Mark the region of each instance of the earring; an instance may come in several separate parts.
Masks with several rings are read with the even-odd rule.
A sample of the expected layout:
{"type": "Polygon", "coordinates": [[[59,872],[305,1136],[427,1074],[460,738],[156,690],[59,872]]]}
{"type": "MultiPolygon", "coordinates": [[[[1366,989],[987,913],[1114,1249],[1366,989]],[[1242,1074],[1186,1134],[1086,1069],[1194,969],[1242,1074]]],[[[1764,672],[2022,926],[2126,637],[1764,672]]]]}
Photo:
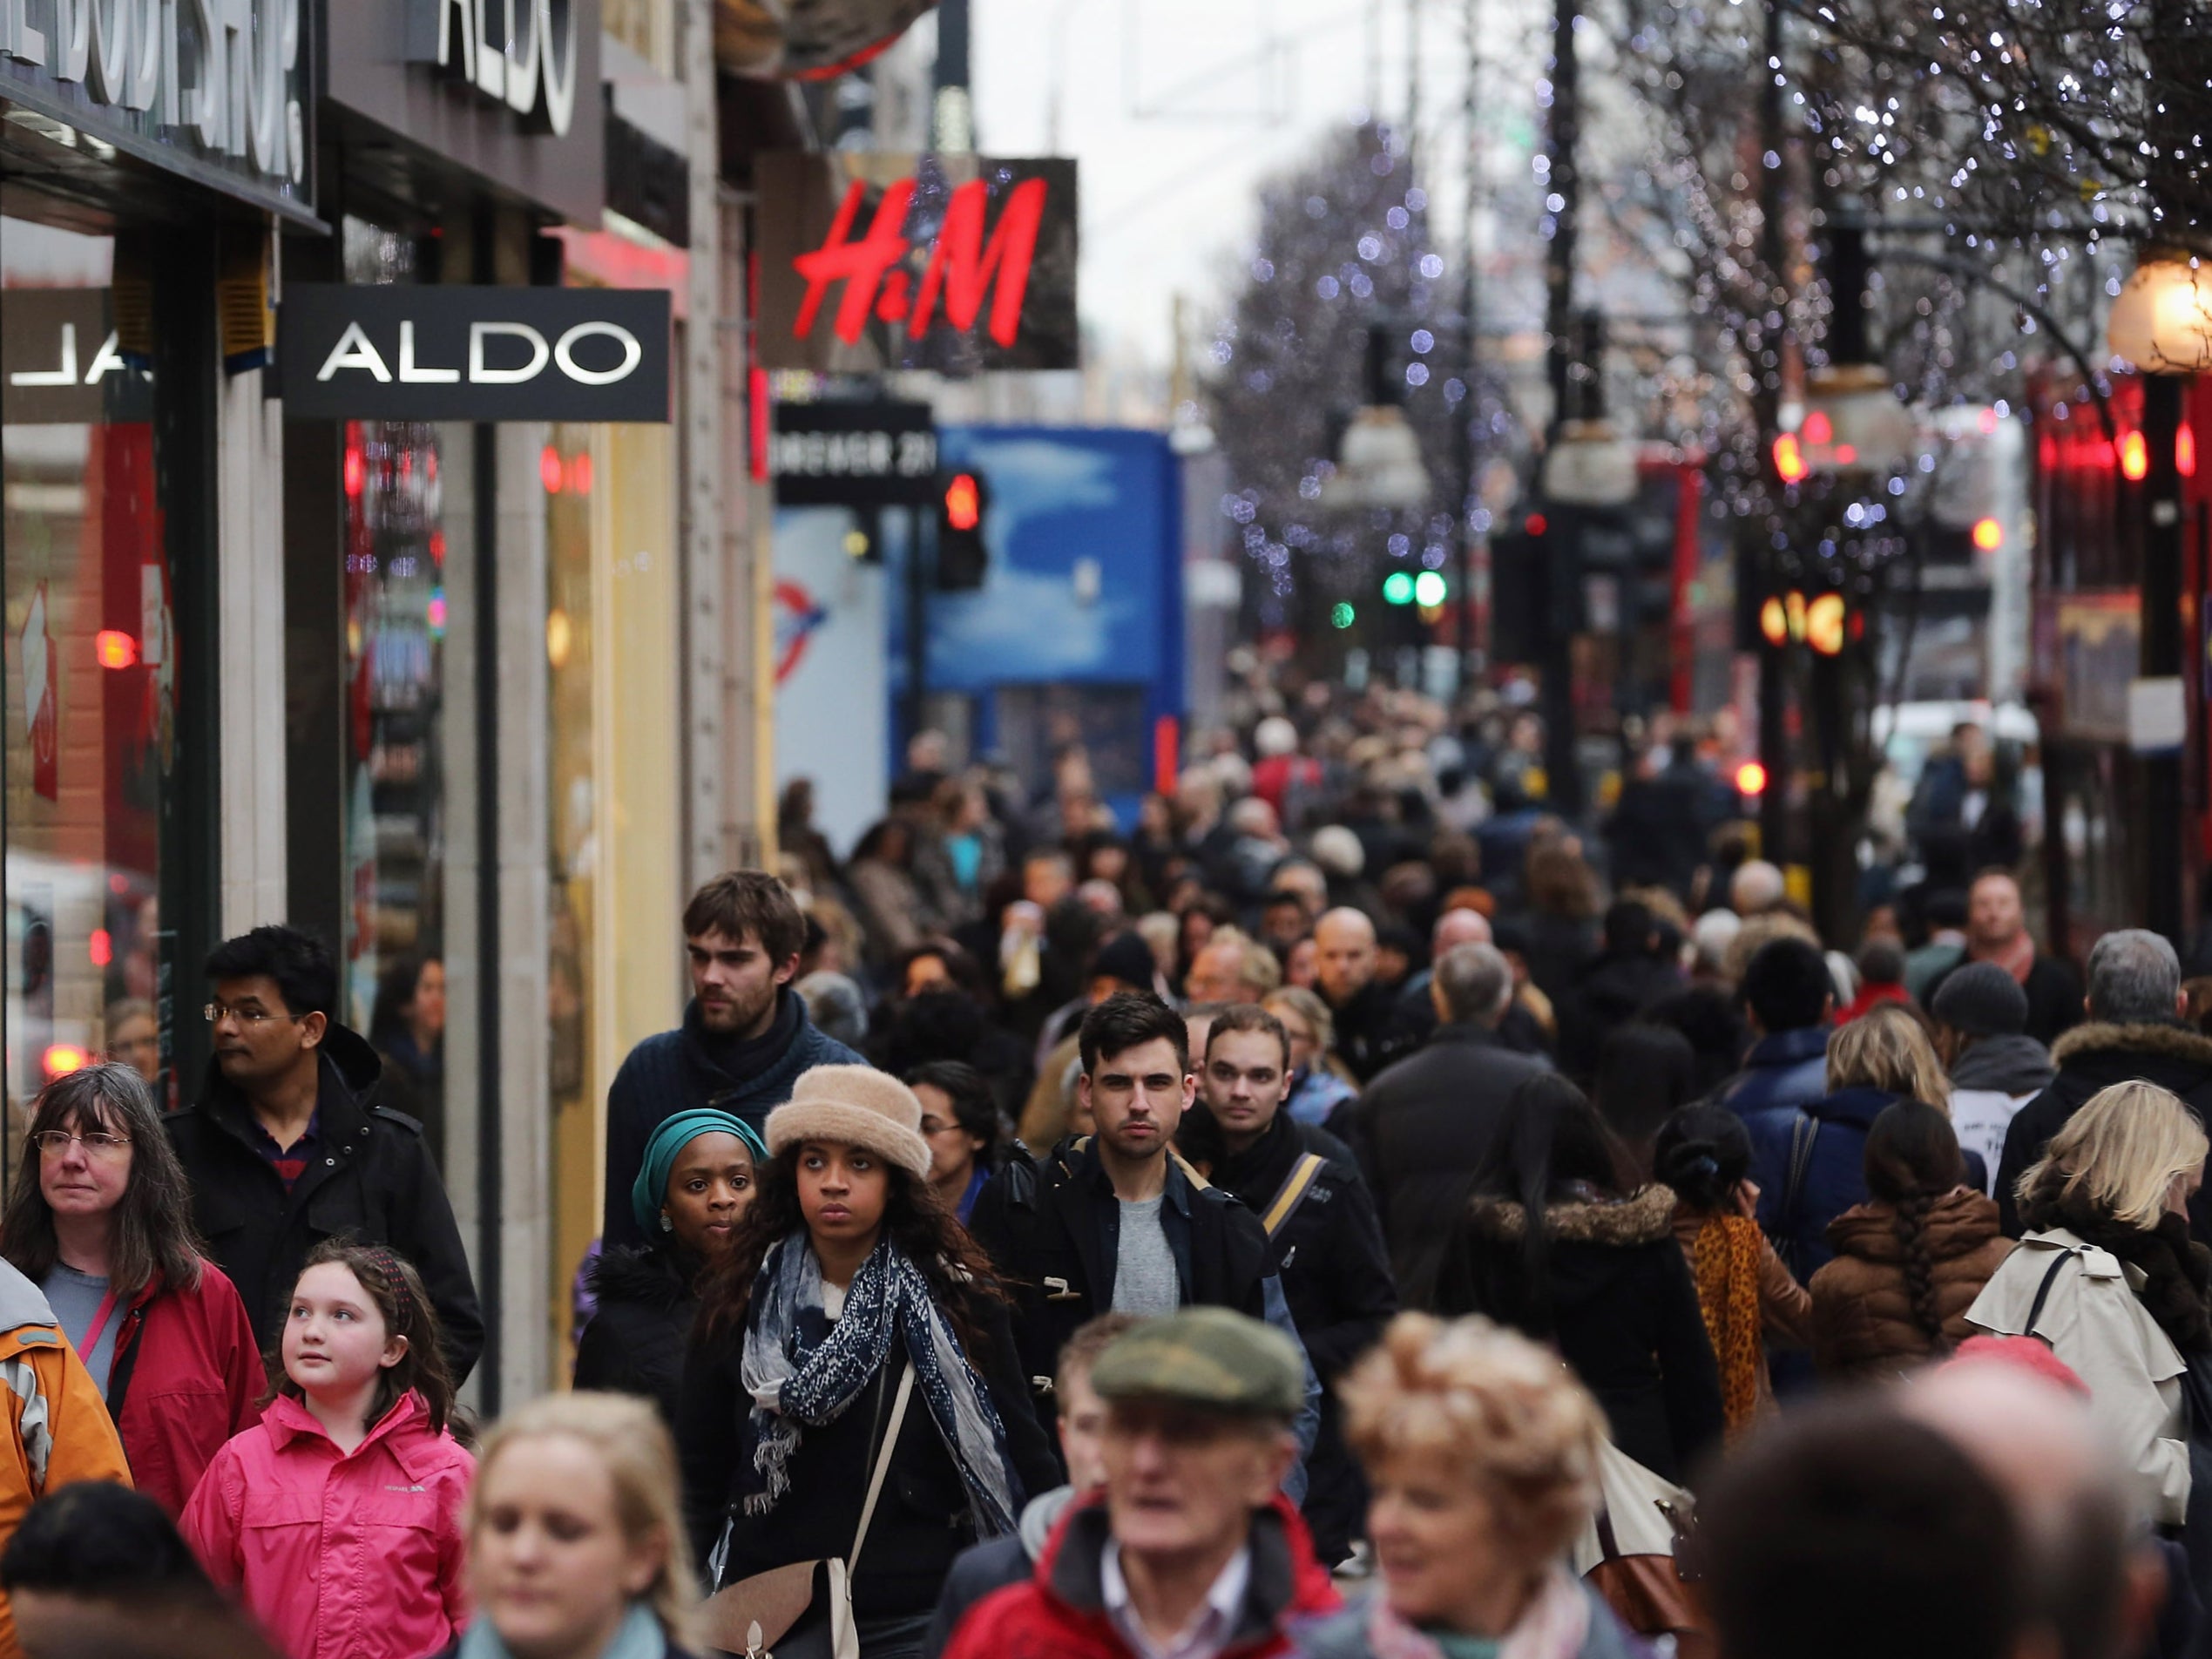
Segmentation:
{"type": "Polygon", "coordinates": [[[673,1220],[664,1210],[660,1218],[660,1229],[665,1233],[673,1232],[673,1220]]]}

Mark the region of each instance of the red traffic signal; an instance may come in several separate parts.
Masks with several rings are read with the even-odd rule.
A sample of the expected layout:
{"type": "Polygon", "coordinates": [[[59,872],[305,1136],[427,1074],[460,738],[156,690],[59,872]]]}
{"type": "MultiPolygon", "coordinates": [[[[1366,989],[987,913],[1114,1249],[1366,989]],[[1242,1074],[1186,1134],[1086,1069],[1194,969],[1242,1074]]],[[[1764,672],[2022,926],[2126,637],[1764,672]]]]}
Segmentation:
{"type": "Polygon", "coordinates": [[[979,525],[982,509],[981,489],[975,474],[963,471],[953,475],[946,484],[944,498],[944,517],[946,526],[957,532],[971,532],[979,525]]]}

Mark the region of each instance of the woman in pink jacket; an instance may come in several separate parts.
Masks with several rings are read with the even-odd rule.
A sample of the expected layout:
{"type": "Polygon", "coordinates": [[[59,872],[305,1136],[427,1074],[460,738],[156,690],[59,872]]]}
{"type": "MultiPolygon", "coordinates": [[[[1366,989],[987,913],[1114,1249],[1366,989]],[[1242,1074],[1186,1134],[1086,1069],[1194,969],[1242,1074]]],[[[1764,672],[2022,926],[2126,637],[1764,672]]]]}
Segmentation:
{"type": "Polygon", "coordinates": [[[461,1514],[474,1462],[445,1429],[454,1392],[426,1292],[415,1270],[388,1249],[329,1240],[309,1255],[294,1291],[281,1343],[284,1378],[258,1425],[229,1440],[208,1468],[182,1516],[181,1529],[217,1584],[238,1595],[291,1659],[419,1659],[444,1649],[465,1620],[461,1514]]]}

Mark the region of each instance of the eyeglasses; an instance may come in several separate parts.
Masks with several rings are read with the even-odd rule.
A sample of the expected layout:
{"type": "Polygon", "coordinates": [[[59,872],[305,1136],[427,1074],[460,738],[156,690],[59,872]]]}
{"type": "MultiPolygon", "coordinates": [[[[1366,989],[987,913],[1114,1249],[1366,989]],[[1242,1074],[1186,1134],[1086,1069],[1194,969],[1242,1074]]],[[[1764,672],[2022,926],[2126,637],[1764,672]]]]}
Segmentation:
{"type": "Polygon", "coordinates": [[[280,1014],[260,1009],[240,1009],[216,1001],[212,1001],[203,1006],[203,1014],[207,1023],[213,1024],[227,1017],[235,1019],[243,1025],[253,1026],[273,1019],[298,1020],[305,1016],[287,1013],[280,1014]]]}
{"type": "Polygon", "coordinates": [[[57,1157],[65,1155],[71,1143],[81,1144],[90,1158],[108,1158],[121,1155],[131,1144],[130,1137],[98,1132],[78,1134],[57,1129],[32,1134],[29,1138],[32,1145],[43,1154],[57,1157]]]}

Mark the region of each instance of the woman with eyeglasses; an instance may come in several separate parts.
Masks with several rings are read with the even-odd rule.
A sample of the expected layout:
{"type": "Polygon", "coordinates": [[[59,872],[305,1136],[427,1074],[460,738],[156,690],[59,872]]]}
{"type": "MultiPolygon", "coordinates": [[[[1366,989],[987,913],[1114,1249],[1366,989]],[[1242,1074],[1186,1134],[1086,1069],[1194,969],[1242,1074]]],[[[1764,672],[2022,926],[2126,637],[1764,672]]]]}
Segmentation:
{"type": "Polygon", "coordinates": [[[128,1065],[103,1062],[65,1074],[47,1086],[35,1103],[26,1149],[0,1220],[0,1255],[43,1290],[58,1321],[108,1405],[138,1488],[159,1500],[172,1517],[179,1513],[210,1460],[228,1439],[257,1423],[267,1379],[251,1322],[233,1283],[203,1255],[193,1226],[189,1187],[145,1079],[128,1065]]]}

